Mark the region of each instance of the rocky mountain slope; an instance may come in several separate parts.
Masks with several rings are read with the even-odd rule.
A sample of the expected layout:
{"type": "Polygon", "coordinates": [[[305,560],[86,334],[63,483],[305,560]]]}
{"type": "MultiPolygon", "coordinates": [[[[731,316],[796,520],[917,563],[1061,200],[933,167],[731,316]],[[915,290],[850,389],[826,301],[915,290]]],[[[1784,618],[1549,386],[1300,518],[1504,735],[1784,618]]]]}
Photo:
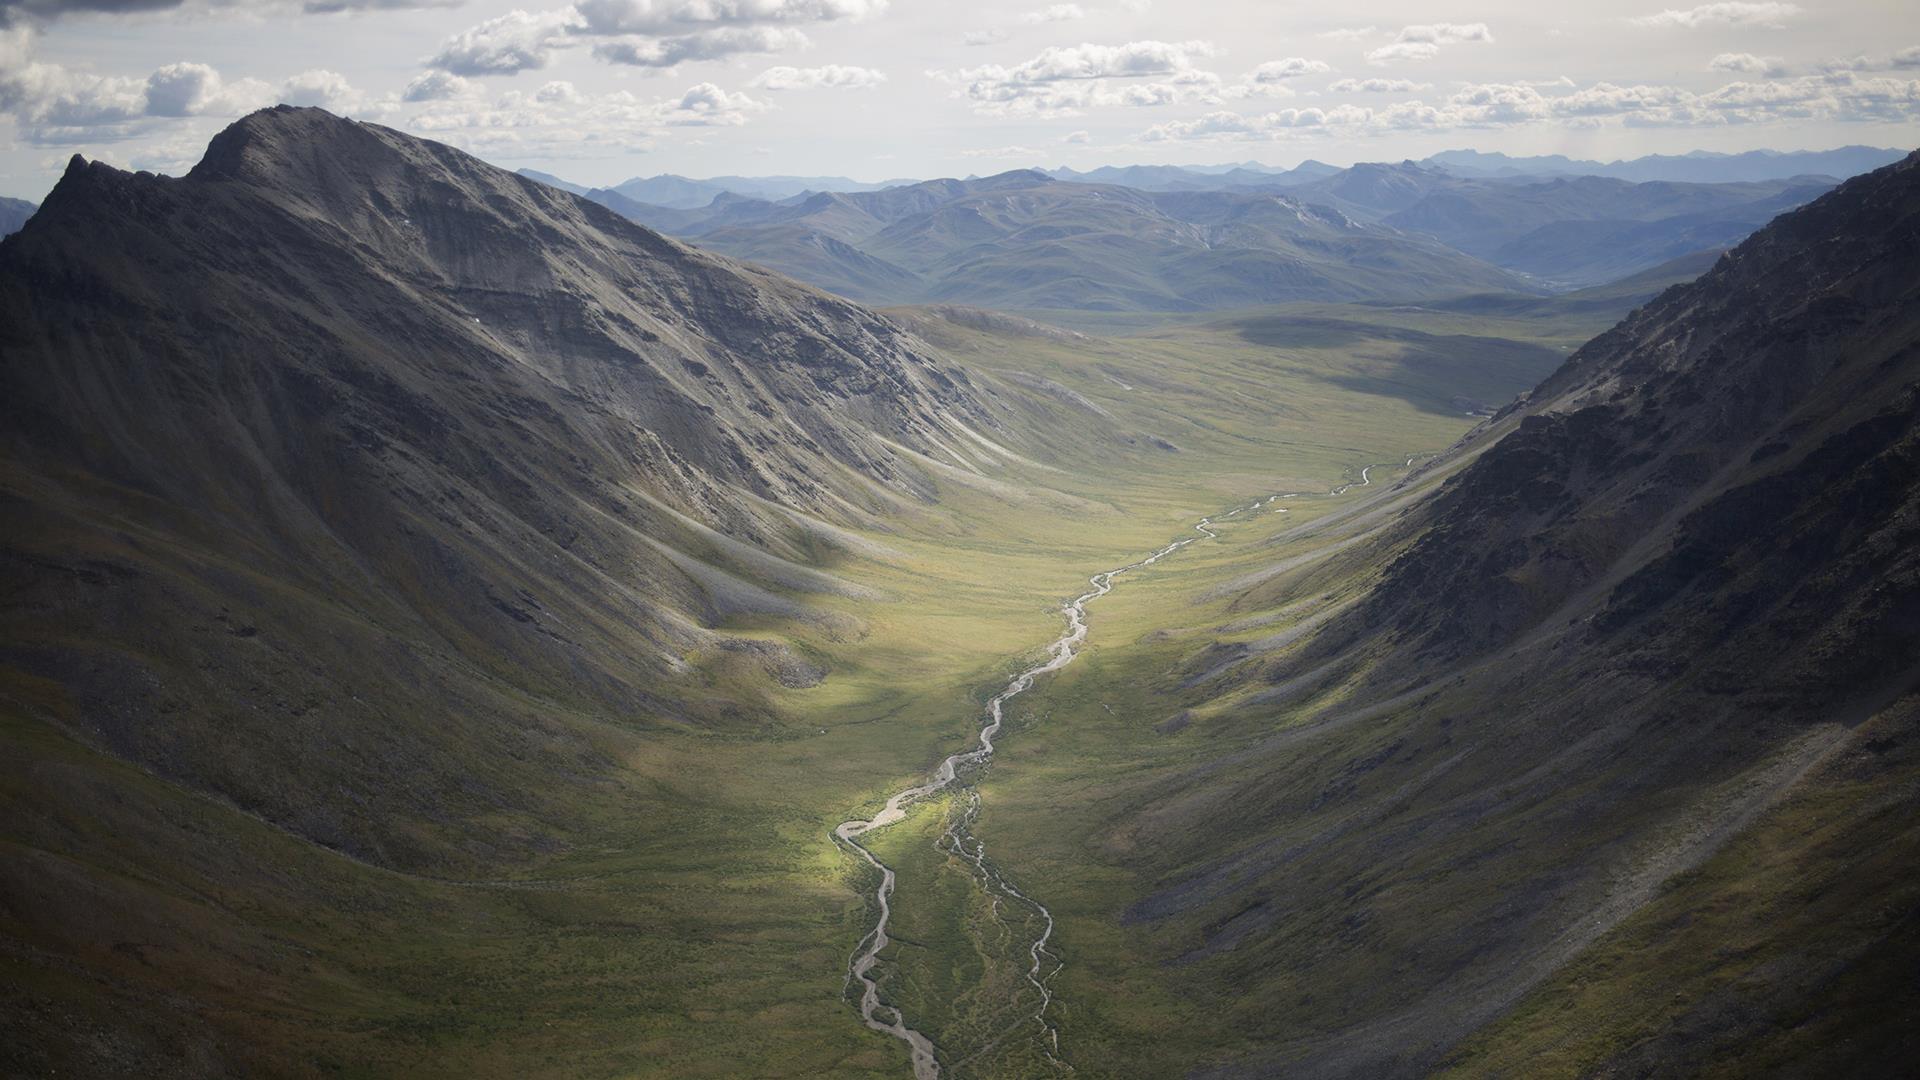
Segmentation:
{"type": "MultiPolygon", "coordinates": [[[[534,698],[655,725],[754,724],[765,687],[818,680],[820,671],[776,636],[731,630],[743,620],[795,618],[798,596],[850,589],[815,564],[834,559],[838,524],[873,522],[930,497],[929,461],[960,462],[946,448],[1000,422],[985,396],[891,322],[846,302],[655,235],[593,203],[500,171],[449,148],[313,110],[281,108],[251,115],[220,134],[186,178],[131,174],[77,159],[29,226],[0,246],[0,399],[7,494],[5,660],[11,678],[61,687],[90,725],[85,739],[327,845],[395,866],[455,863],[485,848],[532,850],[540,838],[496,824],[505,807],[536,813],[565,801],[555,773],[591,784],[592,754],[529,707],[534,698]]],[[[809,618],[826,634],[858,630],[809,618]]]]}
{"type": "Polygon", "coordinates": [[[1138,882],[1133,901],[1115,914],[1166,966],[1161,969],[1230,1044],[1202,1076],[1417,1076],[1451,1065],[1466,1075],[1690,1075],[1709,1065],[1735,1075],[1799,1064],[1876,1076],[1910,1055],[1916,1001],[1904,976],[1920,953],[1920,893],[1900,867],[1920,846],[1920,386],[1920,158],[1916,154],[1785,215],[1724,256],[1700,280],[1665,291],[1440,460],[1319,520],[1278,534],[1286,556],[1252,560],[1214,599],[1230,617],[1151,685],[1177,719],[1157,728],[1175,765],[1116,778],[1101,829],[1081,839],[1138,882]]]}

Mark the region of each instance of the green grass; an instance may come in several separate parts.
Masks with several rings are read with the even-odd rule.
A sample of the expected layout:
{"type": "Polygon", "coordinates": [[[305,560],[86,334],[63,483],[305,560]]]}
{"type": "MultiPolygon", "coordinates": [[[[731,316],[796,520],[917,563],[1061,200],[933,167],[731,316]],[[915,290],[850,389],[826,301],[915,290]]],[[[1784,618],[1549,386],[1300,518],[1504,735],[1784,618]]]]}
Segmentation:
{"type": "MultiPolygon", "coordinates": [[[[982,701],[1061,630],[1059,604],[1094,574],[1186,534],[1197,517],[1279,490],[1323,491],[1369,465],[1445,448],[1474,421],[1447,404],[1454,394],[1500,400],[1540,377],[1577,324],[1318,306],[1080,341],[1004,337],[938,326],[943,350],[990,382],[1037,376],[1073,390],[1105,413],[1058,401],[1044,436],[1068,470],[1014,464],[990,488],[943,478],[938,505],[900,517],[882,540],[897,556],[845,560],[833,569],[884,599],[808,598],[810,606],[858,621],[859,636],[762,616],[731,628],[788,639],[831,669],[817,688],[764,691],[770,722],[709,729],[595,715],[560,698],[522,702],[559,740],[611,765],[605,783],[567,786],[567,805],[501,806],[491,820],[501,836],[557,835],[558,845],[501,858],[476,850],[458,882],[403,876],[307,843],[72,740],[48,722],[75,714],[57,687],[8,676],[0,685],[5,744],[5,955],[10,1011],[31,1021],[4,1064],[23,1070],[98,1071],[102,1058],[34,1059],[35,1047],[77,1023],[183,1064],[212,1059],[312,1075],[582,1076],[900,1076],[904,1049],[866,1030],[843,994],[845,963],[870,922],[866,874],[829,839],[833,825],[915,780],[974,735],[982,701]],[[1477,343],[1488,337],[1525,342],[1491,372],[1477,343]],[[79,894],[98,919],[57,918],[79,894]]],[[[1011,878],[1055,907],[1066,961],[1056,1013],[1066,1054],[1089,1075],[1166,1075],[1229,1032],[1236,1013],[1186,993],[1163,942],[1115,922],[1112,899],[1138,887],[1114,856],[1129,840],[1100,829],[1111,799],[1237,735],[1228,719],[1202,719],[1175,737],[1152,728],[1180,705],[1163,671],[1182,650],[1149,632],[1218,623],[1229,613],[1200,597],[1241,569],[1254,544],[1320,511],[1326,500],[1299,500],[1138,575],[1094,607],[1088,654],[1013,708],[1003,755],[986,778],[979,833],[1011,878]]],[[[938,802],[874,841],[903,877],[887,989],[970,1075],[1035,1076],[1032,1039],[1003,1035],[1006,1001],[1023,993],[1018,935],[997,932],[965,874],[932,846],[948,807],[938,802]]],[[[715,691],[758,676],[714,666],[715,691]]]]}

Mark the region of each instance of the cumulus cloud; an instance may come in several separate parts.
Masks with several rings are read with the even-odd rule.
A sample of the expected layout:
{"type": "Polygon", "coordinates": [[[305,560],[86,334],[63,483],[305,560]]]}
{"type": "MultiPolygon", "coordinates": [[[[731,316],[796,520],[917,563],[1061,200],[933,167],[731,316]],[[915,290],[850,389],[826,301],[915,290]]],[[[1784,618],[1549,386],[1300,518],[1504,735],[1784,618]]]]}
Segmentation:
{"type": "Polygon", "coordinates": [[[1670,85],[1599,82],[1582,87],[1563,82],[1468,84],[1438,102],[1406,101],[1376,110],[1353,107],[1293,109],[1250,115],[1221,111],[1193,120],[1157,125],[1142,135],[1149,140],[1268,139],[1302,129],[1341,131],[1349,135],[1382,134],[1406,130],[1494,129],[1538,123],[1591,127],[1609,125],[1640,127],[1718,126],[1786,121],[1911,122],[1920,118],[1920,81],[1842,71],[1788,78],[1735,81],[1705,94],[1670,85]]]}
{"type": "Polygon", "coordinates": [[[1396,63],[1425,61],[1435,58],[1444,46],[1462,43],[1492,43],[1494,39],[1486,23],[1457,24],[1447,23],[1404,25],[1393,42],[1367,52],[1364,58],[1370,63],[1383,66],[1396,63]]]}
{"type": "Polygon", "coordinates": [[[408,82],[401,95],[402,100],[408,103],[450,100],[471,96],[479,92],[479,85],[473,81],[443,70],[434,69],[422,74],[408,82]]]}
{"type": "Polygon", "coordinates": [[[592,45],[591,55],[607,63],[656,68],[741,54],[780,52],[809,44],[800,25],[870,17],[886,10],[888,0],[583,0],[571,7],[535,13],[517,9],[450,36],[427,65],[461,76],[506,75],[545,67],[556,51],[584,43],[592,45]]]}
{"type": "Polygon", "coordinates": [[[508,75],[545,66],[554,50],[564,42],[570,30],[584,25],[578,12],[570,9],[533,13],[518,9],[468,28],[446,39],[439,52],[428,61],[429,66],[463,76],[508,75]]]}
{"type": "Polygon", "coordinates": [[[1331,67],[1322,61],[1298,57],[1292,57],[1263,63],[1249,74],[1249,81],[1256,83],[1272,83],[1331,71],[1331,67]]]}
{"type": "Polygon", "coordinates": [[[1783,75],[1786,69],[1783,59],[1778,57],[1764,57],[1749,53],[1721,53],[1712,58],[1708,65],[1709,70],[1742,73],[1768,75],[1783,75]]]}
{"type": "Polygon", "coordinates": [[[1913,68],[1920,67],[1920,46],[1913,46],[1901,50],[1892,55],[1891,63],[1894,68],[1913,68]]]}
{"type": "Polygon", "coordinates": [[[1328,91],[1335,93],[1406,93],[1429,89],[1432,84],[1418,83],[1410,80],[1382,78],[1375,77],[1364,79],[1347,78],[1335,81],[1327,87],[1328,91]]]}
{"type": "Polygon", "coordinates": [[[490,102],[468,98],[427,101],[408,122],[408,128],[498,160],[593,158],[646,152],[673,127],[738,127],[770,106],[747,94],[729,92],[712,83],[698,83],[679,95],[647,100],[624,90],[601,95],[582,93],[570,82],[554,80],[532,92],[508,91],[490,102]]]}
{"type": "Polygon", "coordinates": [[[773,53],[805,47],[810,42],[798,29],[779,27],[726,27],[694,34],[671,37],[631,37],[602,42],[593,47],[592,56],[609,63],[652,68],[671,68],[681,63],[718,59],[733,55],[773,53]]]}
{"type": "Polygon", "coordinates": [[[1006,82],[1033,85],[1056,81],[1174,75],[1196,70],[1196,59],[1213,56],[1214,49],[1207,42],[1193,41],[1176,43],[1148,40],[1114,46],[1091,44],[1047,48],[1033,58],[1011,69],[995,68],[976,69],[974,77],[985,71],[1006,82]]]}
{"type": "Polygon", "coordinates": [[[295,9],[311,13],[330,13],[457,6],[462,0],[305,0],[304,4],[289,0],[0,0],[0,27],[22,22],[48,23],[67,16],[82,15],[109,16],[139,14],[184,9],[201,13],[250,8],[285,11],[295,9]]]}
{"type": "Polygon", "coordinates": [[[41,146],[66,146],[117,141],[157,134],[171,122],[194,117],[233,117],[274,102],[278,98],[272,85],[250,77],[231,81],[205,63],[180,62],[163,65],[143,77],[102,76],[36,60],[37,33],[23,24],[0,29],[0,112],[12,117],[24,142],[41,146]]]}
{"type": "Polygon", "coordinates": [[[341,74],[326,69],[314,69],[290,77],[283,83],[279,97],[280,102],[293,105],[321,107],[336,111],[353,108],[361,97],[341,74]]]}
{"type": "Polygon", "coordinates": [[[966,46],[973,47],[984,46],[1006,41],[1010,35],[1004,29],[990,28],[985,30],[971,31],[963,34],[961,43],[966,46]]]}
{"type": "Polygon", "coordinates": [[[178,118],[207,115],[237,115],[271,103],[273,94],[267,85],[257,80],[245,79],[228,84],[213,67],[199,63],[184,62],[166,65],[152,72],[146,80],[144,112],[147,116],[178,118]]]}
{"type": "Polygon", "coordinates": [[[1798,4],[1783,2],[1746,2],[1742,0],[1723,0],[1686,9],[1667,9],[1654,14],[1632,18],[1628,21],[1636,26],[1652,28],[1675,27],[1688,29],[1716,25],[1751,25],[1778,27],[1786,20],[1803,13],[1798,4]]]}
{"type": "Polygon", "coordinates": [[[1094,44],[1050,47],[1016,66],[988,65],[952,73],[930,72],[933,77],[958,85],[958,94],[972,102],[978,111],[997,114],[1071,114],[1096,106],[1155,106],[1190,100],[1217,100],[1221,81],[1217,75],[1198,67],[1198,61],[1214,54],[1213,46],[1201,41],[1173,42],[1146,40],[1111,46],[1094,44]]]}
{"type": "Polygon", "coordinates": [[[1092,136],[1090,132],[1083,130],[1077,130],[1062,136],[1061,142],[1073,145],[1084,145],[1092,142],[1092,136]]]}
{"type": "Polygon", "coordinates": [[[1402,42],[1415,42],[1442,45],[1470,42],[1480,42],[1491,43],[1494,39],[1487,25],[1483,23],[1461,24],[1443,23],[1404,26],[1395,40],[1402,42]]]}
{"type": "MultiPolygon", "coordinates": [[[[138,138],[152,140],[142,160],[154,160],[155,147],[167,145],[166,132],[178,129],[178,121],[196,118],[232,118],[275,103],[322,106],[339,111],[362,108],[363,98],[339,73],[319,69],[298,73],[276,86],[255,78],[228,79],[209,64],[185,61],[162,65],[143,77],[105,77],[34,60],[35,35],[31,27],[17,26],[0,30],[0,111],[12,116],[25,143],[42,146],[94,145],[138,138]]],[[[203,141],[204,135],[176,136],[172,143],[203,141]]]]}
{"type": "Polygon", "coordinates": [[[825,88],[864,88],[876,86],[886,81],[886,76],[878,70],[855,66],[828,65],[814,68],[797,68],[789,66],[776,66],[761,73],[749,85],[758,88],[777,91],[782,90],[825,88]]]}
{"type": "Polygon", "coordinates": [[[699,126],[733,126],[746,123],[749,115],[767,108],[765,103],[744,94],[729,93],[712,83],[701,83],[691,88],[661,114],[667,124],[699,126]]]}
{"type": "Polygon", "coordinates": [[[1081,20],[1087,18],[1088,12],[1077,4],[1067,3],[1053,5],[1023,14],[1019,19],[1023,24],[1032,25],[1081,20]]]}
{"type": "Polygon", "coordinates": [[[722,26],[813,23],[870,17],[887,9],[887,0],[582,0],[575,6],[589,31],[601,35],[634,34],[665,36],[722,26]]]}
{"type": "Polygon", "coordinates": [[[1226,96],[1235,98],[1254,97],[1291,97],[1294,93],[1288,81],[1311,75],[1323,74],[1333,70],[1325,62],[1299,57],[1292,57],[1263,63],[1247,74],[1239,84],[1226,91],[1226,96]]]}

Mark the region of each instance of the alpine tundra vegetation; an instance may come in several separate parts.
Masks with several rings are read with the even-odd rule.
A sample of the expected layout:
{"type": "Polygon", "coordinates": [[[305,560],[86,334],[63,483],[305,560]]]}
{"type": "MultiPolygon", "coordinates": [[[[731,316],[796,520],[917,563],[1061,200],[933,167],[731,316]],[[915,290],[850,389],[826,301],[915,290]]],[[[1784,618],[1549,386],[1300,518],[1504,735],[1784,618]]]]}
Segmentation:
{"type": "Polygon", "coordinates": [[[1269,5],[600,0],[533,12],[491,2],[0,4],[0,760],[0,1074],[25,1077],[1297,1078],[1907,1076],[1920,1051],[1920,245],[1920,151],[1920,85],[1920,16],[1877,4],[1716,3],[1687,8],[1282,11],[1269,5]]]}

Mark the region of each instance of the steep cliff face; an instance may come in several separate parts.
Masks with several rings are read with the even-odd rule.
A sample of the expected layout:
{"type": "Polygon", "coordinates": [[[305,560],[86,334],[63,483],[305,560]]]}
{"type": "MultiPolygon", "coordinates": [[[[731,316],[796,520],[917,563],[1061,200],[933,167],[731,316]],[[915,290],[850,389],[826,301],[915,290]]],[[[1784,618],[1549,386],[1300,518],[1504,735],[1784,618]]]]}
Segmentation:
{"type": "Polygon", "coordinates": [[[249,116],[219,135],[191,175],[173,180],[75,161],[40,213],[0,249],[0,419],[4,419],[8,665],[66,688],[101,745],[220,794],[323,842],[402,862],[447,857],[461,820],[497,806],[542,804],[542,776],[591,774],[591,753],[538,718],[537,698],[647,723],[755,723],[765,687],[817,682],[818,668],[780,642],[737,637],[723,626],[738,615],[801,619],[823,633],[857,633],[853,624],[805,614],[799,595],[851,589],[814,565],[836,544],[832,522],[862,522],[931,497],[923,464],[998,415],[966,381],[884,317],[764,272],[680,246],[590,202],[493,168],[452,149],[314,110],[279,108],[249,116]]]}

